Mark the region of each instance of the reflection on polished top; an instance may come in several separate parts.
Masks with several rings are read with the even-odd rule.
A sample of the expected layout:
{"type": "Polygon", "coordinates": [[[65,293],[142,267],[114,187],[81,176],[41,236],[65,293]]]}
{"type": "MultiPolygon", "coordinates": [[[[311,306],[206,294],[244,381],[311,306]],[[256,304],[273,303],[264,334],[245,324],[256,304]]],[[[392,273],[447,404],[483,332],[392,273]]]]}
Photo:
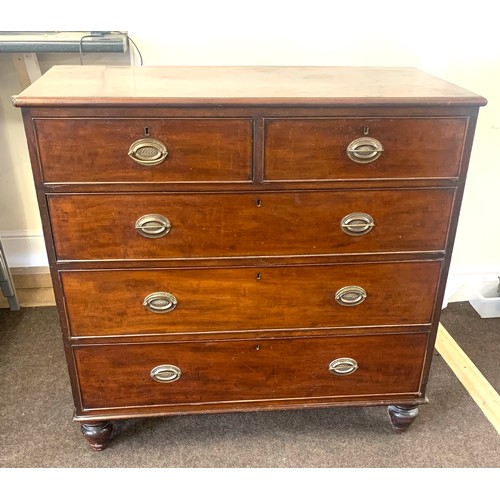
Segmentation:
{"type": "Polygon", "coordinates": [[[460,104],[482,106],[488,102],[483,97],[413,68],[341,67],[279,67],[275,66],[247,67],[220,66],[216,67],[196,67],[54,66],[28,89],[15,97],[13,101],[16,106],[76,106],[89,103],[90,98],[93,104],[118,105],[157,105],[222,104],[246,105],[285,104],[326,105],[330,104],[363,106],[388,104],[395,105],[414,105],[418,106],[460,104]]]}

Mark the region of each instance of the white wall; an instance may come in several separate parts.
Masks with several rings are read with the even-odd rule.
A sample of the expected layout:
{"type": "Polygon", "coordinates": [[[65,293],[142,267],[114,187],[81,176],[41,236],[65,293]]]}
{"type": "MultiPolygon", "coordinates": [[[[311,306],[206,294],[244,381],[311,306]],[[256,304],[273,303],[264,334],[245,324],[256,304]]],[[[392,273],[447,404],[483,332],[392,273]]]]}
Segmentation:
{"type": "MultiPolygon", "coordinates": [[[[16,12],[2,14],[0,30],[45,30],[126,29],[142,51],[145,65],[353,65],[414,66],[465,87],[488,98],[490,104],[481,110],[451,270],[449,295],[466,283],[481,278],[482,274],[494,276],[500,273],[500,228],[496,220],[500,179],[500,50],[494,2],[485,0],[468,1],[422,0],[418,2],[358,0],[347,2],[309,0],[305,1],[257,0],[242,2],[225,0],[168,2],[100,2],[88,0],[79,7],[67,2],[45,1],[26,9],[21,20],[16,12]]],[[[0,132],[0,147],[8,153],[2,157],[0,180],[0,231],[15,230],[38,231],[39,227],[18,111],[9,108],[8,96],[17,91],[13,70],[8,59],[1,57],[0,62],[1,125],[0,132]]]]}
{"type": "MultiPolygon", "coordinates": [[[[0,53],[0,233],[9,265],[23,268],[48,266],[37,203],[20,109],[12,107],[11,97],[22,90],[10,53],[0,53]]],[[[55,64],[79,64],[79,55],[67,54],[40,54],[38,57],[42,73],[55,64]]],[[[84,62],[91,64],[130,64],[130,54],[87,54],[84,62]]]]}

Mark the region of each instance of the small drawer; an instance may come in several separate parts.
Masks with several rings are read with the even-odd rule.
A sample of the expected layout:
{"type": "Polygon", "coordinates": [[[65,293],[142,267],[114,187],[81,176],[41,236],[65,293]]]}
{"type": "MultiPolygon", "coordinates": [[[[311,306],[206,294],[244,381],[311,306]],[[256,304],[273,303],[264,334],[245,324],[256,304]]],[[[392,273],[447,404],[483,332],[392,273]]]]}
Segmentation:
{"type": "Polygon", "coordinates": [[[131,406],[219,403],[255,400],[326,398],[379,395],[379,396],[418,394],[425,353],[427,334],[394,334],[379,336],[241,341],[79,346],[74,349],[83,408],[90,409],[131,406]]]}
{"type": "Polygon", "coordinates": [[[458,176],[467,126],[467,118],[340,118],[284,119],[265,119],[265,181],[318,181],[386,179],[436,178],[453,178],[458,176]]]}
{"type": "Polygon", "coordinates": [[[57,256],[58,260],[86,260],[196,258],[262,256],[322,255],[371,252],[444,251],[454,196],[454,189],[412,190],[382,190],[279,193],[225,194],[194,194],[170,195],[156,194],[56,195],[48,197],[48,201],[57,256]]]}
{"type": "Polygon", "coordinates": [[[73,336],[94,336],[165,333],[310,328],[414,324],[428,324],[431,320],[441,265],[440,261],[416,262],[263,267],[145,270],[61,271],[67,313],[73,336]]]}
{"type": "Polygon", "coordinates": [[[65,119],[35,119],[34,123],[44,183],[51,183],[114,183],[127,182],[146,183],[157,182],[172,183],[195,182],[250,182],[252,177],[252,119],[104,119],[69,118],[65,119]]]}

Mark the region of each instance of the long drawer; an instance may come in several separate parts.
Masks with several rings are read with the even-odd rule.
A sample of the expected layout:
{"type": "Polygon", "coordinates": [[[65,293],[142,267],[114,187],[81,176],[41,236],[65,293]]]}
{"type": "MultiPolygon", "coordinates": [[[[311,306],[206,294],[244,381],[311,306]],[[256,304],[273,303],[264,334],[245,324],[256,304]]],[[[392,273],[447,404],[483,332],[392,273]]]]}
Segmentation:
{"type": "Polygon", "coordinates": [[[57,256],[59,260],[143,259],[301,255],[317,255],[346,253],[424,251],[444,251],[454,196],[454,189],[410,189],[406,190],[370,190],[319,192],[160,195],[154,194],[60,195],[49,196],[48,201],[57,256]]]}
{"type": "Polygon", "coordinates": [[[467,125],[467,118],[339,118],[281,119],[266,119],[265,146],[265,179],[269,181],[298,180],[392,179],[457,177],[459,170],[467,125]]]}
{"type": "Polygon", "coordinates": [[[185,403],[230,402],[238,401],[375,395],[418,394],[427,338],[426,334],[394,334],[378,336],[303,339],[239,341],[87,346],[79,346],[74,349],[83,407],[87,409],[125,406],[168,405],[185,403]]]}
{"type": "Polygon", "coordinates": [[[251,119],[104,119],[70,118],[66,119],[34,119],[40,161],[44,182],[90,183],[106,182],[250,182],[252,178],[252,157],[253,127],[251,119]]]}
{"type": "Polygon", "coordinates": [[[430,322],[435,300],[441,262],[437,261],[304,266],[145,270],[65,271],[61,275],[70,327],[73,336],[97,336],[127,334],[193,332],[334,327],[382,325],[425,324],[430,322]]]}

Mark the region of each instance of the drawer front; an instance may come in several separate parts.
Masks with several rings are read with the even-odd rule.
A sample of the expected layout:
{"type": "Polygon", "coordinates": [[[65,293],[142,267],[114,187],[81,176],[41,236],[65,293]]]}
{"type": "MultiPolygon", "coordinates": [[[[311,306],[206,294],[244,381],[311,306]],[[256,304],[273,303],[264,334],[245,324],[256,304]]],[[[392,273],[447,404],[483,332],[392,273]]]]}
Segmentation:
{"type": "Polygon", "coordinates": [[[49,207],[58,260],[145,259],[338,254],[343,253],[422,251],[444,251],[454,195],[454,189],[429,190],[271,193],[237,194],[135,195],[65,195],[49,196],[49,207]]]}
{"type": "Polygon", "coordinates": [[[252,177],[252,119],[85,119],[38,119],[34,121],[44,182],[94,183],[104,182],[250,182],[252,177]],[[139,140],[159,140],[167,150],[159,153],[161,148],[155,143],[151,146],[147,142],[138,144],[131,150],[131,146],[139,140]],[[137,161],[158,161],[166,154],[162,162],[155,165],[145,165],[137,161]]]}
{"type": "Polygon", "coordinates": [[[265,179],[269,181],[298,180],[390,179],[456,177],[458,175],[467,125],[467,118],[382,118],[336,119],[327,118],[323,119],[284,119],[266,120],[265,165],[265,179]],[[378,140],[380,145],[354,144],[350,147],[358,152],[352,154],[376,157],[375,148],[383,149],[379,157],[367,163],[359,163],[349,158],[347,148],[357,139],[368,138],[378,140]]]}
{"type": "Polygon", "coordinates": [[[96,336],[126,334],[191,332],[334,327],[365,325],[427,324],[431,321],[441,263],[437,261],[419,262],[302,266],[152,270],[94,271],[65,271],[61,273],[69,322],[74,336],[96,336]]]}
{"type": "Polygon", "coordinates": [[[74,348],[83,406],[88,409],[109,407],[240,401],[374,395],[418,394],[427,338],[425,334],[394,335],[282,340],[232,341],[224,342],[83,346],[74,348]],[[151,373],[156,367],[157,377],[174,380],[160,383],[152,378],[151,373]],[[335,369],[340,372],[354,370],[347,374],[336,374],[335,369]]]}

